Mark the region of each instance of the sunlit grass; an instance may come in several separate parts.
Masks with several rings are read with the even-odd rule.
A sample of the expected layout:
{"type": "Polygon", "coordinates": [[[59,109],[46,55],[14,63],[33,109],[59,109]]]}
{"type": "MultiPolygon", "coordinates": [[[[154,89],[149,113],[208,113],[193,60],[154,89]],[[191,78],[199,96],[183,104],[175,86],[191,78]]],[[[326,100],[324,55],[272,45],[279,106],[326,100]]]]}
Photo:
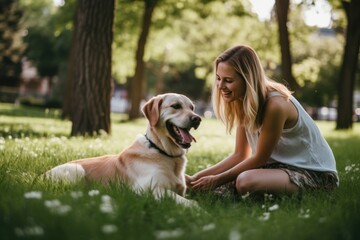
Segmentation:
{"type": "MultiPolygon", "coordinates": [[[[139,196],[130,191],[126,186],[116,183],[104,186],[97,183],[53,184],[43,178],[42,173],[56,165],[75,159],[106,154],[116,154],[129,145],[137,135],[145,133],[146,121],[142,119],[135,122],[122,122],[123,116],[113,115],[112,136],[103,135],[95,137],[69,137],[71,123],[67,120],[61,120],[55,110],[23,108],[0,104],[0,239],[42,238],[47,239],[229,239],[233,240],[242,239],[359,239],[360,233],[358,226],[360,219],[360,123],[355,123],[353,131],[334,131],[335,122],[318,122],[319,127],[327,139],[336,156],[340,179],[340,187],[334,192],[305,193],[300,197],[288,197],[278,198],[268,195],[261,201],[254,201],[245,196],[239,199],[229,198],[220,198],[211,193],[205,194],[188,193],[187,197],[197,200],[203,211],[189,209],[176,205],[170,198],[157,202],[149,195],[139,196]]],[[[199,129],[192,132],[197,141],[188,152],[188,173],[193,173],[220,160],[232,151],[234,142],[234,135],[226,135],[224,126],[216,120],[204,119],[199,129]]]]}

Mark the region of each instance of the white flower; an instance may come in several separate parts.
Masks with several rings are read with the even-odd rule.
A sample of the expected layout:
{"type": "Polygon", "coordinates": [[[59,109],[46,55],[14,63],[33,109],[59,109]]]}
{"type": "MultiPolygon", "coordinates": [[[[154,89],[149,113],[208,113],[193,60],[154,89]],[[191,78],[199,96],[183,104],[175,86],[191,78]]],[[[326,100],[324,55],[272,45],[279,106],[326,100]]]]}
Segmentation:
{"type": "Polygon", "coordinates": [[[307,210],[300,209],[300,213],[298,215],[299,218],[301,218],[305,219],[310,218],[310,209],[305,209],[307,210]]]}
{"type": "Polygon", "coordinates": [[[98,149],[103,147],[102,140],[98,138],[96,138],[93,143],[90,143],[89,146],[90,149],[98,149]]]}
{"type": "Polygon", "coordinates": [[[269,200],[269,201],[273,199],[273,195],[271,194],[269,194],[265,193],[264,195],[265,201],[269,200]]]}
{"type": "Polygon", "coordinates": [[[183,230],[178,228],[179,229],[169,230],[160,230],[155,232],[155,235],[157,239],[162,239],[173,238],[177,238],[183,235],[184,233],[184,231],[183,230]]]}
{"type": "Polygon", "coordinates": [[[268,211],[269,210],[270,211],[274,211],[279,209],[279,205],[277,204],[272,205],[274,206],[269,207],[268,211]]]}
{"type": "Polygon", "coordinates": [[[111,234],[117,232],[118,229],[116,225],[110,224],[106,224],[102,226],[102,231],[106,234],[111,234]]]}
{"type": "Polygon", "coordinates": [[[345,167],[345,173],[347,174],[351,172],[355,172],[360,170],[358,165],[356,164],[352,164],[345,167]]]}
{"type": "Polygon", "coordinates": [[[107,195],[104,195],[100,198],[102,199],[102,203],[100,205],[100,211],[104,213],[112,213],[114,212],[114,208],[113,206],[111,197],[107,195]]]}
{"type": "Polygon", "coordinates": [[[250,195],[250,193],[248,192],[240,197],[242,197],[242,199],[245,199],[249,197],[250,195]]]}
{"type": "Polygon", "coordinates": [[[212,230],[216,228],[216,225],[213,223],[209,223],[211,224],[208,224],[202,227],[203,232],[204,231],[208,231],[212,230]]]}
{"type": "Polygon", "coordinates": [[[15,235],[19,237],[26,236],[40,236],[44,234],[44,231],[42,227],[38,226],[33,226],[31,227],[26,227],[22,229],[23,228],[16,228],[14,229],[15,233],[15,235]]]}
{"type": "Polygon", "coordinates": [[[60,215],[64,215],[71,211],[71,206],[67,205],[62,205],[60,201],[57,199],[53,199],[55,200],[46,200],[44,203],[44,205],[48,208],[49,208],[52,213],[60,215]]]}
{"type": "Polygon", "coordinates": [[[100,194],[99,190],[90,190],[88,193],[88,195],[92,197],[100,194]]]}
{"type": "Polygon", "coordinates": [[[269,220],[270,216],[270,212],[264,212],[263,215],[258,218],[260,221],[265,221],[269,220]]]}
{"type": "Polygon", "coordinates": [[[232,229],[234,230],[231,230],[229,234],[229,238],[227,239],[232,240],[240,240],[241,238],[241,234],[236,229],[232,229]]]}
{"type": "Polygon", "coordinates": [[[71,206],[67,205],[62,205],[58,207],[53,209],[53,213],[55,213],[60,215],[64,215],[71,211],[72,210],[71,206]]]}
{"type": "Polygon", "coordinates": [[[46,200],[44,203],[44,205],[48,208],[55,208],[61,206],[61,202],[57,199],[53,199],[55,200],[46,200]]]}
{"type": "Polygon", "coordinates": [[[81,191],[77,191],[76,193],[76,191],[72,191],[71,193],[70,191],[70,196],[74,199],[75,199],[79,198],[83,196],[83,193],[81,191]]]}
{"type": "Polygon", "coordinates": [[[33,191],[25,193],[24,192],[24,197],[27,199],[41,199],[42,197],[42,192],[38,191],[33,191]]]}
{"type": "MultiPolygon", "coordinates": [[[[350,166],[346,166],[345,168],[345,172],[348,173],[352,170],[353,166],[351,164],[350,166]]],[[[354,165],[354,164],[353,163],[353,165],[354,165]]]]}
{"type": "Polygon", "coordinates": [[[102,198],[102,201],[107,203],[111,202],[111,197],[108,195],[102,195],[101,200],[102,198]]]}
{"type": "Polygon", "coordinates": [[[104,213],[112,213],[114,210],[111,204],[106,203],[102,203],[100,206],[100,211],[104,213]]]}

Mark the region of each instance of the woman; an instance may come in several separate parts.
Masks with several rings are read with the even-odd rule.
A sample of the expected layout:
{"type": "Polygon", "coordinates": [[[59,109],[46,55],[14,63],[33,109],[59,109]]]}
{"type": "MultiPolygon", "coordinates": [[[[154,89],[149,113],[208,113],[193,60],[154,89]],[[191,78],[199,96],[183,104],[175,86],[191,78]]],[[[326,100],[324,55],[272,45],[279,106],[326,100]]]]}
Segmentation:
{"type": "Polygon", "coordinates": [[[186,176],[188,186],[194,190],[212,190],[222,185],[234,182],[234,186],[239,194],[255,193],[292,194],[304,189],[333,189],[337,187],[339,181],[334,157],[331,149],[319,130],[315,123],[285,86],[267,78],[256,53],[251,47],[241,45],[228,49],[215,60],[215,69],[216,77],[213,87],[212,97],[215,114],[226,126],[228,133],[236,126],[236,142],[234,152],[218,163],[191,176],[186,176]]]}

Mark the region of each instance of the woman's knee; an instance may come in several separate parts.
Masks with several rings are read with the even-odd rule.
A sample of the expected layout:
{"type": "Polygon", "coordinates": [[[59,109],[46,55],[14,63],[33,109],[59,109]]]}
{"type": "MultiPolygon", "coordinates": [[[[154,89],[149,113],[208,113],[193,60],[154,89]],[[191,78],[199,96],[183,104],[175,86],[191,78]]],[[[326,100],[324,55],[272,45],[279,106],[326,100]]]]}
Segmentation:
{"type": "Polygon", "coordinates": [[[253,173],[253,171],[249,170],[244,172],[243,172],[240,174],[238,176],[236,180],[236,188],[238,193],[241,194],[245,194],[249,192],[252,192],[255,185],[255,179],[256,179],[253,173]]]}

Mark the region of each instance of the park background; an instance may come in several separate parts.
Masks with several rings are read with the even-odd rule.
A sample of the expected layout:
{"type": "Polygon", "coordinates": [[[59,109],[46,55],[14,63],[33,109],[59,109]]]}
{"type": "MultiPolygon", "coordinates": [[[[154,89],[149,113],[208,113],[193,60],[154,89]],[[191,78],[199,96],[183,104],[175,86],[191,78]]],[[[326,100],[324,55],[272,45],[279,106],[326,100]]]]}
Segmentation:
{"type": "Polygon", "coordinates": [[[359,239],[360,205],[360,172],[359,71],[360,1],[352,0],[280,0],[276,1],[196,0],[68,0],[1,0],[0,10],[0,239],[232,239],[359,239]],[[341,184],[335,192],[304,193],[299,196],[278,198],[266,194],[263,201],[254,201],[244,196],[235,199],[229,196],[219,197],[211,193],[199,194],[188,192],[186,197],[197,200],[202,211],[177,206],[170,198],[157,202],[148,195],[138,196],[121,184],[102,185],[82,182],[74,185],[52,184],[42,178],[44,172],[54,166],[75,159],[117,153],[130,144],[136,135],[145,131],[146,122],[139,110],[142,103],[151,96],[165,92],[184,93],[194,100],[203,119],[201,127],[192,133],[197,140],[189,151],[187,173],[191,174],[224,158],[233,150],[234,135],[227,135],[224,126],[213,117],[210,99],[210,92],[213,79],[213,61],[219,53],[236,44],[248,44],[257,51],[268,76],[289,86],[314,119],[334,152],[341,184]]]}

